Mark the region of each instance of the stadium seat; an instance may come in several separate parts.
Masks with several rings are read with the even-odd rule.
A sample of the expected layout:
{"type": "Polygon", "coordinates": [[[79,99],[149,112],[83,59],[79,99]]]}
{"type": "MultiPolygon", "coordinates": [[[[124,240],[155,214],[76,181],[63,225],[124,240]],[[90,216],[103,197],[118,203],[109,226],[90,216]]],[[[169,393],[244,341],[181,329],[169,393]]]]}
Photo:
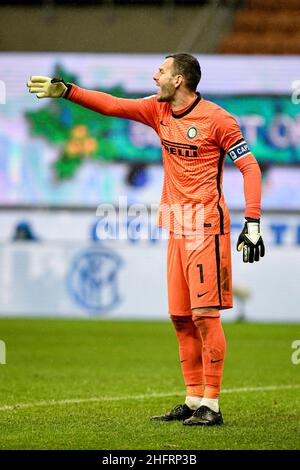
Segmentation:
{"type": "Polygon", "coordinates": [[[300,38],[299,33],[292,33],[287,36],[286,34],[275,32],[258,35],[253,35],[249,33],[233,32],[225,38],[220,49],[220,52],[224,53],[255,54],[300,54],[300,38]]]}
{"type": "Polygon", "coordinates": [[[233,24],[232,29],[224,38],[219,47],[220,53],[241,54],[300,54],[300,4],[299,0],[279,0],[275,2],[272,0],[266,0],[262,2],[259,0],[248,0],[237,14],[233,24]]]}
{"type": "Polygon", "coordinates": [[[300,15],[297,16],[297,11],[293,10],[284,12],[271,12],[273,13],[258,10],[248,11],[247,10],[239,13],[236,18],[233,30],[243,32],[247,31],[250,32],[259,33],[269,31],[275,31],[288,33],[300,31],[300,15]]]}
{"type": "Polygon", "coordinates": [[[299,2],[299,0],[262,0],[264,1],[258,0],[249,0],[245,3],[248,8],[255,9],[253,8],[259,9],[263,9],[267,11],[274,10],[283,10],[296,9],[299,11],[300,7],[299,2]]]}

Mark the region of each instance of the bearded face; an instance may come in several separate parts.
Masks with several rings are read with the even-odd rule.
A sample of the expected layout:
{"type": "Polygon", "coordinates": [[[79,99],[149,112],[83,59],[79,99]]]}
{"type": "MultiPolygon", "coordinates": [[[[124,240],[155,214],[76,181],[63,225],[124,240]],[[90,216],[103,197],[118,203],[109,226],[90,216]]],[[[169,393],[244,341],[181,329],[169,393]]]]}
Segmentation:
{"type": "Polygon", "coordinates": [[[173,64],[174,58],[167,58],[159,68],[153,78],[159,88],[157,95],[157,102],[171,102],[173,99],[176,92],[176,88],[174,84],[174,77],[173,64]]]}
{"type": "Polygon", "coordinates": [[[160,89],[158,93],[157,94],[157,101],[160,102],[171,102],[175,94],[176,89],[173,84],[169,82],[170,83],[165,83],[160,86],[160,89]]]}

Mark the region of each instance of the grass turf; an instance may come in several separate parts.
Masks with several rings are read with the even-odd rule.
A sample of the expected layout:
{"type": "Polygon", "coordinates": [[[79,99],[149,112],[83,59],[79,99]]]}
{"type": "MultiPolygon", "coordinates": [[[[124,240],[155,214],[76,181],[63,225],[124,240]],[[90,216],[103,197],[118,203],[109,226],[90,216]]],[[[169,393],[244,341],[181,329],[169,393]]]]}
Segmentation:
{"type": "Polygon", "coordinates": [[[92,321],[76,320],[0,319],[0,338],[6,342],[8,364],[0,366],[0,393],[1,449],[159,449],[163,450],[228,449],[300,449],[300,388],[239,392],[231,389],[241,388],[300,385],[300,366],[291,363],[291,343],[300,337],[300,325],[228,324],[224,325],[227,342],[227,350],[221,407],[225,424],[218,428],[184,427],[181,422],[163,423],[149,421],[151,415],[166,411],[184,400],[184,386],[178,358],[177,340],[169,322],[92,321]],[[93,397],[107,397],[99,401],[33,405],[38,402],[73,399],[87,399],[93,397]],[[31,404],[26,408],[15,406],[18,404],[31,404]],[[4,409],[5,405],[12,405],[13,409],[4,409]],[[151,393],[165,395],[151,397],[151,393]],[[120,396],[121,400],[110,400],[120,396]]]}

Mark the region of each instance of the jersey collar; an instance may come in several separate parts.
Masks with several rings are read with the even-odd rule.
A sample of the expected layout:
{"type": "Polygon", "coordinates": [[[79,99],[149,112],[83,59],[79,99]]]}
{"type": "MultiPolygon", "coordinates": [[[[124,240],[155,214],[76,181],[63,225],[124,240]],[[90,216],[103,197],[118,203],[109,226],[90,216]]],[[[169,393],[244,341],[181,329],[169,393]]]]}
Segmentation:
{"type": "Polygon", "coordinates": [[[196,91],[197,97],[191,105],[182,112],[178,114],[179,113],[174,113],[172,109],[172,117],[176,118],[174,119],[179,119],[185,116],[191,112],[197,105],[200,101],[201,99],[201,95],[198,91],[197,93],[196,91]]]}

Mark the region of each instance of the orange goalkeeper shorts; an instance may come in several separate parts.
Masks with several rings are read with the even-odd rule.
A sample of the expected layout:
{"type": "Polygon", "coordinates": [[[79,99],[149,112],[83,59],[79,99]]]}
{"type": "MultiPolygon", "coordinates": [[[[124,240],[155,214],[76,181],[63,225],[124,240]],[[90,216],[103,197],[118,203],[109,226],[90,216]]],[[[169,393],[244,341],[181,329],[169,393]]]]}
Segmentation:
{"type": "Polygon", "coordinates": [[[184,236],[176,239],[173,233],[170,233],[168,244],[167,269],[169,313],[172,315],[191,315],[191,310],[195,308],[206,307],[216,307],[220,310],[225,309],[232,308],[233,304],[232,299],[232,281],[231,258],[230,233],[219,235],[206,235],[202,244],[195,248],[190,242],[187,246],[188,239],[184,236]]]}

